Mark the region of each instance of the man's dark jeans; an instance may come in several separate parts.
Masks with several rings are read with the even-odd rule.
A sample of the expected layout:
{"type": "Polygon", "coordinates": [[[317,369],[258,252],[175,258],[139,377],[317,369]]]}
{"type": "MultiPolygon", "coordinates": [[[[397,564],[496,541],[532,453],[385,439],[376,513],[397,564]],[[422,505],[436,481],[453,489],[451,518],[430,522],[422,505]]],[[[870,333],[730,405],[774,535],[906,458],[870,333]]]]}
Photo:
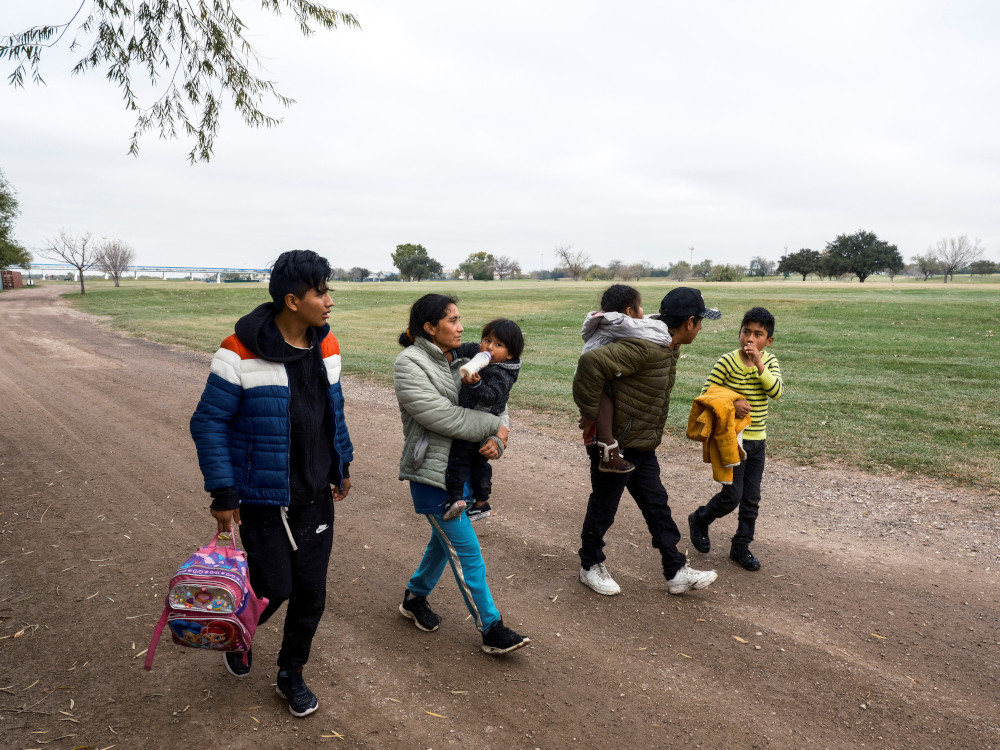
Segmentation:
{"type": "Polygon", "coordinates": [[[710,499],[708,503],[695,511],[696,516],[707,525],[739,508],[737,530],[732,540],[733,544],[749,544],[754,540],[755,523],[759,513],[762,477],[765,464],[766,440],[743,440],[743,447],[747,456],[733,471],[733,481],[731,485],[722,485],[720,491],[710,499]]]}
{"type": "Polygon", "coordinates": [[[668,502],[668,494],[660,480],[660,469],[655,451],[625,450],[625,458],[635,466],[635,470],[626,474],[599,472],[600,450],[597,446],[588,446],[587,450],[591,463],[591,480],[592,488],[581,535],[582,545],[579,551],[582,567],[589,569],[592,565],[604,562],[604,536],[613,524],[623,491],[627,489],[642,513],[652,537],[652,546],[660,551],[665,576],[669,580],[686,564],[686,556],[676,549],[681,535],[672,517],[668,502]]]}

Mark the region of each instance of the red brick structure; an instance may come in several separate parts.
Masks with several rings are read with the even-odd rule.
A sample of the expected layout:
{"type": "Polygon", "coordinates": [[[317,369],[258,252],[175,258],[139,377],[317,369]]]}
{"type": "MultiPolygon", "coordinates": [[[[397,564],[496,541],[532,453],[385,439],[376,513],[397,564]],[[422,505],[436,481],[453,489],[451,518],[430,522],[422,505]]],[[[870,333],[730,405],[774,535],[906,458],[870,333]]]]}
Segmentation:
{"type": "Polygon", "coordinates": [[[23,287],[22,274],[17,271],[4,270],[0,272],[0,280],[2,280],[2,289],[19,289],[23,287]]]}

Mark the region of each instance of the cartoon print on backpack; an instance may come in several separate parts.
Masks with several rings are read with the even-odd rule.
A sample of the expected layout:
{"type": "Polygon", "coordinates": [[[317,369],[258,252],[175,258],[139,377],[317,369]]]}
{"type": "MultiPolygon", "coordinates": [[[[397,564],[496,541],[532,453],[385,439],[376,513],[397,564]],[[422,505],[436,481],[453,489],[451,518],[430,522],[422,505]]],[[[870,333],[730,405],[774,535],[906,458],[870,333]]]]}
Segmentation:
{"type": "Polygon", "coordinates": [[[217,650],[226,650],[232,643],[235,637],[235,630],[230,623],[216,621],[208,624],[204,624],[196,621],[180,620],[172,620],[169,625],[175,636],[185,644],[197,648],[203,648],[217,650]]]}

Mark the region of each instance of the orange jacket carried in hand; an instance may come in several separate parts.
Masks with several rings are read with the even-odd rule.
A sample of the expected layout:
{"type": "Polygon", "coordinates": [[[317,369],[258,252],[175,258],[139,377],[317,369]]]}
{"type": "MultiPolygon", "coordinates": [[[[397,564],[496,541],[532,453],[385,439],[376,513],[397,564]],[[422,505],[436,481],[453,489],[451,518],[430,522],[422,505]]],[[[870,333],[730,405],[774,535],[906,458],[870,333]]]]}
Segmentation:
{"type": "Polygon", "coordinates": [[[742,447],[742,431],[752,423],[750,414],[738,420],[735,415],[735,401],[745,399],[739,393],[724,387],[712,385],[700,396],[694,399],[688,421],[687,437],[703,443],[703,461],[712,465],[713,479],[723,484],[732,484],[734,466],[739,465],[746,455],[742,447]]]}

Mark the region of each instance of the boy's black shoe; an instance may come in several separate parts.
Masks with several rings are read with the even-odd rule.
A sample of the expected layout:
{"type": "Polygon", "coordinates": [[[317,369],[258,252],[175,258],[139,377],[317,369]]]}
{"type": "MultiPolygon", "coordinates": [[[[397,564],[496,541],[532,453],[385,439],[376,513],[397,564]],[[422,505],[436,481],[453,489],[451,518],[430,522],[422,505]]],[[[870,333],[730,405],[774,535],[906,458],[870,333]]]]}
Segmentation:
{"type": "Polygon", "coordinates": [[[710,550],[710,541],[708,533],[708,526],[698,517],[697,510],[688,516],[689,526],[689,535],[692,543],[696,550],[702,553],[708,553],[710,550]]]}
{"type": "Polygon", "coordinates": [[[529,644],[530,639],[519,634],[504,625],[501,618],[486,631],[482,633],[482,650],[487,654],[498,655],[505,654],[529,644]]]}
{"type": "Polygon", "coordinates": [[[746,544],[733,543],[731,547],[730,558],[735,561],[743,568],[750,571],[756,571],[760,569],[761,564],[758,558],[753,555],[746,544]]]}
{"type": "Polygon", "coordinates": [[[305,717],[318,709],[318,700],[311,690],[306,686],[301,674],[302,668],[298,667],[291,669],[283,669],[278,672],[276,687],[277,694],[287,700],[290,713],[297,717],[305,717]]]}
{"type": "Polygon", "coordinates": [[[246,651],[247,662],[245,666],[243,660],[244,652],[224,652],[224,665],[229,673],[238,678],[242,678],[249,675],[252,667],[252,650],[246,651]]]}
{"type": "Polygon", "coordinates": [[[432,632],[438,629],[441,619],[437,614],[433,612],[427,603],[426,596],[411,596],[409,589],[405,590],[403,602],[399,605],[399,612],[405,617],[413,621],[417,628],[426,632],[432,632]]]}

